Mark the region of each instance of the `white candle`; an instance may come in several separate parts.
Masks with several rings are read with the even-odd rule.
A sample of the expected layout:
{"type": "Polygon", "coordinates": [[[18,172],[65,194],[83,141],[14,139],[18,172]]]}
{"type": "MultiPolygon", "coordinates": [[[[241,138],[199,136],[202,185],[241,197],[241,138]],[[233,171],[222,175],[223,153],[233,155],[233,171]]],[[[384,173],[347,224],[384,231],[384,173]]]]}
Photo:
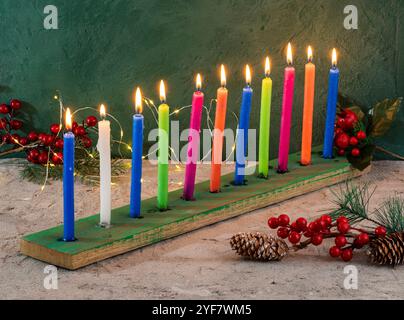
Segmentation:
{"type": "Polygon", "coordinates": [[[106,113],[105,106],[101,105],[100,109],[100,113],[103,120],[99,122],[99,139],[97,147],[100,155],[100,222],[101,226],[108,227],[111,223],[111,156],[110,133],[111,132],[110,125],[110,121],[105,120],[106,113]]]}

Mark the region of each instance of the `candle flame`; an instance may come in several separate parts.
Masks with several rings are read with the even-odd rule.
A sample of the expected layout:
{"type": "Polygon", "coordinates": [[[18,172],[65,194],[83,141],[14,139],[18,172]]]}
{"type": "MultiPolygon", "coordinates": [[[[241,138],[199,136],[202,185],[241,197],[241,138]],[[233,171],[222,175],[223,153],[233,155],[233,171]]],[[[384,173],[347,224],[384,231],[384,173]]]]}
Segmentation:
{"type": "Polygon", "coordinates": [[[226,74],[225,68],[223,64],[221,66],[221,84],[224,88],[225,87],[227,83],[226,74]]]}
{"type": "Polygon", "coordinates": [[[142,102],[142,95],[141,91],[139,87],[137,87],[135,95],[135,109],[137,114],[138,114],[142,113],[143,109],[142,102]]]}
{"type": "Polygon", "coordinates": [[[197,91],[200,91],[202,88],[202,78],[200,74],[198,72],[196,79],[196,87],[197,91]]]}
{"type": "Polygon", "coordinates": [[[162,103],[163,101],[163,104],[166,100],[166,92],[165,85],[163,80],[161,80],[160,85],[160,99],[162,103]]]}
{"type": "Polygon", "coordinates": [[[313,58],[313,51],[311,46],[308,46],[308,61],[311,62],[313,58]]]}
{"type": "Polygon", "coordinates": [[[293,64],[293,62],[292,47],[290,41],[288,44],[287,51],[287,62],[289,65],[293,64]]]}
{"type": "Polygon", "coordinates": [[[269,57],[266,57],[265,68],[265,74],[268,78],[271,72],[271,66],[269,57]]]}
{"type": "Polygon", "coordinates": [[[67,108],[65,116],[65,125],[67,130],[70,131],[71,131],[72,127],[72,117],[71,113],[70,108],[67,108]]]}
{"type": "Polygon", "coordinates": [[[101,104],[100,107],[100,114],[102,118],[105,118],[106,116],[106,108],[104,104],[101,104]]]}
{"type": "Polygon", "coordinates": [[[335,48],[334,48],[332,52],[332,64],[333,66],[337,66],[337,52],[335,48]]]}
{"type": "Polygon", "coordinates": [[[251,71],[249,66],[247,63],[246,68],[246,82],[248,86],[249,84],[250,86],[252,77],[251,75],[251,71]]]}

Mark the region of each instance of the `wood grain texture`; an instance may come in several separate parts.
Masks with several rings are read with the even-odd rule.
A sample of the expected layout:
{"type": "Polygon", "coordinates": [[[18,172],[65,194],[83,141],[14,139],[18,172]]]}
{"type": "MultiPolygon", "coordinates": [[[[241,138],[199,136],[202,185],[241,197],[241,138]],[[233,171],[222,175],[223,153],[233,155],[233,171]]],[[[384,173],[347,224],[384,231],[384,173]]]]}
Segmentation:
{"type": "Polygon", "coordinates": [[[209,181],[201,183],[196,186],[196,201],[187,202],[180,199],[183,190],[172,191],[169,195],[170,210],[166,212],[159,212],[156,207],[156,199],[152,198],[142,201],[142,219],[129,219],[129,207],[124,207],[113,210],[112,217],[112,227],[108,229],[98,227],[99,215],[90,216],[76,222],[76,235],[78,241],[69,243],[58,241],[62,233],[62,226],[60,226],[24,237],[21,241],[21,252],[26,255],[57,266],[72,270],[148,245],[167,239],[264,207],[353,178],[364,173],[353,169],[345,160],[323,160],[316,151],[313,155],[313,165],[306,167],[301,166],[297,163],[300,153],[291,155],[290,172],[283,175],[272,173],[269,180],[259,179],[254,175],[249,177],[247,186],[231,186],[232,174],[223,177],[223,184],[222,193],[214,194],[209,193],[209,181]]]}

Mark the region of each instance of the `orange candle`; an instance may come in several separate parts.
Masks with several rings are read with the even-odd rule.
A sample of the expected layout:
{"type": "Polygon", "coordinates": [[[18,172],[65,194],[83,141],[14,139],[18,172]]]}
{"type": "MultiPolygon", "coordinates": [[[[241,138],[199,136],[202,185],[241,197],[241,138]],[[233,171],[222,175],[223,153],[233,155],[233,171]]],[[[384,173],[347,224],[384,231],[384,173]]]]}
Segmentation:
{"type": "Polygon", "coordinates": [[[313,56],[312,49],[309,45],[308,50],[308,62],[305,67],[305,78],[304,101],[303,122],[302,141],[301,160],[301,164],[306,166],[311,164],[312,135],[313,119],[314,98],[315,92],[315,79],[316,67],[312,62],[313,56]]]}
{"type": "Polygon", "coordinates": [[[215,127],[213,134],[212,156],[211,173],[210,188],[210,192],[215,193],[220,192],[221,178],[221,170],[223,147],[223,133],[225,128],[228,91],[226,88],[226,78],[225,69],[223,65],[221,67],[221,86],[217,92],[217,102],[216,106],[215,127]]]}

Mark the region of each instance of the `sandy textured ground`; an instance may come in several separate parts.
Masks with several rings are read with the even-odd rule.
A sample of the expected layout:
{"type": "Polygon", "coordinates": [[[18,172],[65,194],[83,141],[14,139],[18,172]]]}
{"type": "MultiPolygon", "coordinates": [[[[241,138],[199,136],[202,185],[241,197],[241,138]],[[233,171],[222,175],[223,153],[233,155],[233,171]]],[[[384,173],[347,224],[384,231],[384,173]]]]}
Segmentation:
{"type": "MultiPolygon", "coordinates": [[[[98,263],[75,272],[59,270],[59,290],[47,291],[43,286],[45,264],[23,256],[18,252],[19,240],[23,235],[50,227],[61,222],[61,182],[55,182],[41,193],[39,186],[20,180],[16,162],[2,161],[0,165],[0,298],[73,299],[145,299],[177,298],[212,299],[218,298],[229,299],[243,298],[252,299],[368,299],[372,298],[383,299],[404,298],[404,267],[390,268],[369,265],[364,254],[358,254],[351,263],[359,269],[359,290],[344,290],[343,282],[346,275],[342,272],[346,264],[328,257],[326,247],[314,248],[292,255],[279,263],[256,263],[239,259],[229,248],[228,240],[232,234],[241,231],[267,231],[266,222],[269,216],[287,212],[293,216],[302,215],[313,216],[330,207],[331,193],[329,188],[290,200],[168,241],[98,263]]],[[[374,164],[372,172],[361,180],[377,182],[378,187],[374,200],[375,205],[385,196],[394,192],[404,194],[404,162],[379,162],[374,164]]],[[[77,184],[76,203],[78,218],[98,211],[98,188],[77,184]]],[[[124,177],[113,189],[113,206],[118,207],[127,203],[129,195],[128,177],[124,177]]],[[[155,192],[155,169],[146,164],[144,197],[151,197],[155,192]]],[[[174,182],[182,181],[183,170],[173,167],[172,188],[179,188],[174,182]]],[[[209,168],[199,170],[199,178],[206,179],[209,168]]]]}

